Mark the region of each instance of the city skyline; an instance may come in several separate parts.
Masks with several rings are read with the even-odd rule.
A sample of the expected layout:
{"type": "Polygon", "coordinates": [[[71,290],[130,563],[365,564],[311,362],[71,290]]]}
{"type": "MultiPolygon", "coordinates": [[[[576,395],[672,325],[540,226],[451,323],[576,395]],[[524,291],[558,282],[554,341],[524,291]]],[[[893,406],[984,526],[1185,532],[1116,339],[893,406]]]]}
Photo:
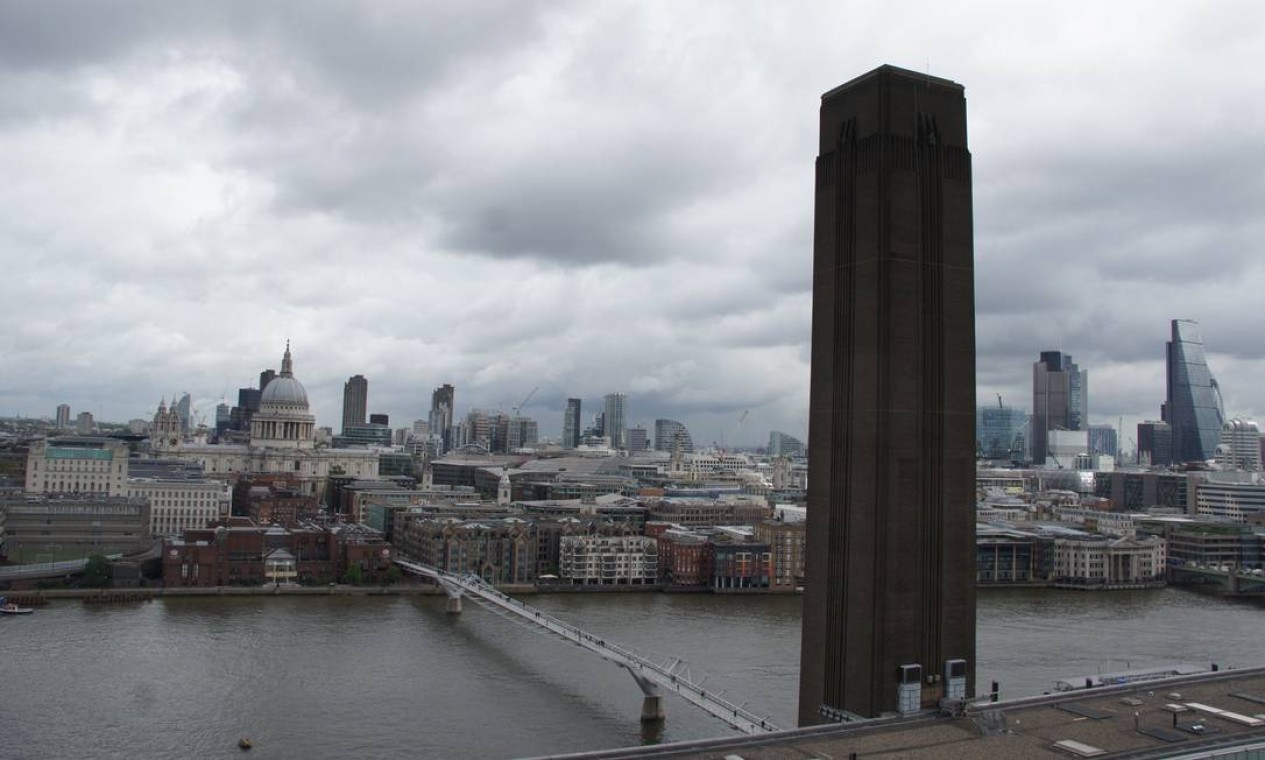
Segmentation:
{"type": "Polygon", "coordinates": [[[0,413],[50,417],[60,402],[119,423],[151,413],[159,398],[188,390],[207,419],[222,395],[229,403],[288,336],[303,348],[305,380],[320,424],[338,428],[342,383],[358,372],[374,382],[373,407],[402,422],[428,417],[427,390],[448,381],[461,391],[461,408],[511,408],[536,384],[542,389],[524,411],[555,437],[569,396],[595,403],[614,388],[629,393],[630,425],[681,419],[700,445],[723,440],[746,409],[743,443],[759,444],[771,429],[803,438],[807,401],[813,121],[807,115],[822,90],[881,61],[971,82],[971,140],[975,157],[979,403],[1027,404],[1032,358],[1043,350],[1065,350],[1094,375],[1090,423],[1154,419],[1165,394],[1164,344],[1170,319],[1197,320],[1230,417],[1262,417],[1265,341],[1239,312],[1265,285],[1265,269],[1254,258],[1263,190],[1241,157],[1257,155],[1265,117],[1252,97],[1262,12],[1252,5],[1175,8],[1135,4],[1039,10],[984,3],[971,15],[931,4],[913,9],[926,23],[894,31],[885,12],[788,3],[750,13],[730,4],[435,7],[174,6],[146,15],[85,5],[4,7],[0,163],[9,179],[0,213],[0,253],[19,287],[11,295],[0,413]]]}

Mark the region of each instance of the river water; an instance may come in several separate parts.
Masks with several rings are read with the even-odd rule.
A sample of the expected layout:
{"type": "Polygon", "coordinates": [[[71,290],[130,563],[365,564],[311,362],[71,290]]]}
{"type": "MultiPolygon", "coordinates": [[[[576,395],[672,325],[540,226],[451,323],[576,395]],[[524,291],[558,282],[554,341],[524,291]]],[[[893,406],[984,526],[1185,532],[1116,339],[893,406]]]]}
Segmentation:
{"type": "MultiPolygon", "coordinates": [[[[446,615],[443,597],[320,597],[175,598],[128,606],[87,605],[70,600],[56,602],[30,616],[0,616],[0,758],[239,757],[238,738],[252,738],[251,758],[331,757],[506,758],[641,744],[640,691],[624,671],[568,644],[471,604],[458,616],[446,615]]],[[[1004,699],[1043,692],[1058,678],[1184,662],[1238,666],[1265,664],[1265,605],[1172,588],[1148,591],[1096,593],[1048,590],[980,590],[977,676],[982,691],[991,680],[1000,680],[1004,699]]],[[[729,596],[648,593],[540,595],[525,601],[604,638],[649,653],[688,659],[694,677],[780,726],[794,726],[798,683],[800,598],[792,596],[729,596]]],[[[678,699],[667,697],[663,742],[728,735],[731,729],[678,699]]]]}

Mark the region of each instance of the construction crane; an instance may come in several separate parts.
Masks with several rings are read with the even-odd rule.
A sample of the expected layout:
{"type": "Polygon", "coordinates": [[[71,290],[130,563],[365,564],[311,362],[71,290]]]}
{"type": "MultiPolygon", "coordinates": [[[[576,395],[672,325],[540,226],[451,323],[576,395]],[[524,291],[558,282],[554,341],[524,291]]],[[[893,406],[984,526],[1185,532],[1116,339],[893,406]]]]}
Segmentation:
{"type": "Polygon", "coordinates": [[[511,408],[514,413],[514,417],[521,417],[521,409],[524,408],[539,389],[539,386],[535,386],[532,390],[520,403],[519,405],[511,408]]]}
{"type": "MultiPolygon", "coordinates": [[[[730,447],[737,448],[737,438],[740,433],[744,423],[749,414],[749,410],[744,410],[739,419],[736,425],[733,433],[730,437],[730,447]]],[[[724,443],[722,439],[722,447],[724,443]]]]}

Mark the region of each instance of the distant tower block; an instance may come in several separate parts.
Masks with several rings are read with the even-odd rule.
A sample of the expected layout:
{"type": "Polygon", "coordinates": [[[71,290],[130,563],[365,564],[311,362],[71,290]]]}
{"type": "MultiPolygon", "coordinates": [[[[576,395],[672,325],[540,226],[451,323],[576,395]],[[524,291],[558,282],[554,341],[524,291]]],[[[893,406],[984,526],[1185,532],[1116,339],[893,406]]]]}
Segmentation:
{"type": "Polygon", "coordinates": [[[345,436],[350,427],[364,425],[366,421],[367,407],[367,379],[362,375],[357,374],[349,378],[344,387],[342,431],[345,436]]]}
{"type": "Polygon", "coordinates": [[[816,163],[813,322],[810,411],[807,571],[804,604],[800,712],[801,725],[931,706],[946,695],[942,675],[950,660],[966,694],[973,690],[975,650],[974,533],[975,370],[971,169],[963,87],[950,81],[885,65],[822,96],[820,154],[816,163]]]}

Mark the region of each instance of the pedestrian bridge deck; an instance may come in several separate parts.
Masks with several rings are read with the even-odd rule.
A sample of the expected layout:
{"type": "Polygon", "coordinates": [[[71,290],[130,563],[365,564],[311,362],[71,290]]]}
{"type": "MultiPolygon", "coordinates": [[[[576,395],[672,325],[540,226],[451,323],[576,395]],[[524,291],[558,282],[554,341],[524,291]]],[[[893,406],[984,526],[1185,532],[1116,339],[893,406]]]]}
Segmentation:
{"type": "Polygon", "coordinates": [[[658,663],[627,648],[594,635],[499,591],[475,574],[458,575],[406,559],[396,558],[395,563],[408,572],[435,580],[452,597],[468,595],[498,610],[538,626],[569,643],[593,653],[626,669],[648,697],[656,697],[660,690],[675,694],[744,733],[760,734],[779,730],[764,718],[753,713],[692,681],[681,660],[658,663]]]}

